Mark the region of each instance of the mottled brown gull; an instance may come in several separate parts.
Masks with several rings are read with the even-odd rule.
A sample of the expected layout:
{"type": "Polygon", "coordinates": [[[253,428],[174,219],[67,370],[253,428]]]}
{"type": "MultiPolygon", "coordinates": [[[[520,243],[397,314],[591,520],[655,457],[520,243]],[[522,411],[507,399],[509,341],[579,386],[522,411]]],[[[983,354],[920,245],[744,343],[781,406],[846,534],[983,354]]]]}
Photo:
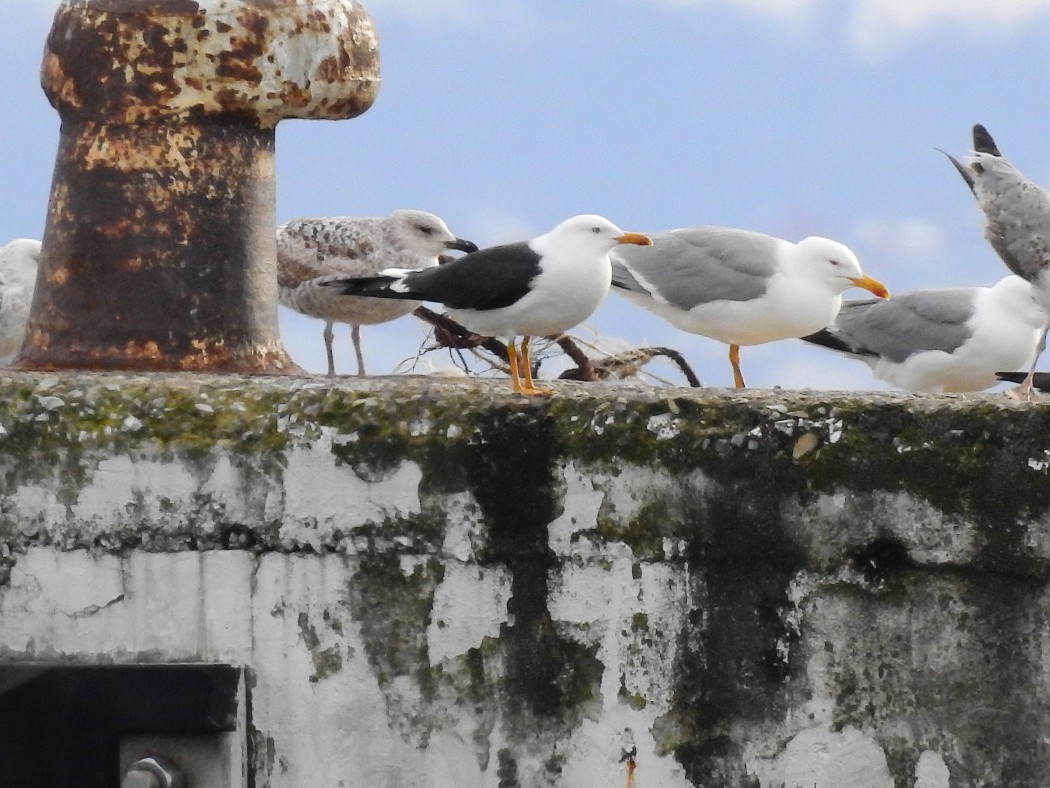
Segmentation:
{"type": "Polygon", "coordinates": [[[342,296],[320,284],[334,278],[370,276],[385,268],[423,269],[438,265],[438,257],[449,250],[476,251],[478,246],[454,235],[443,220],[431,213],[415,210],[399,210],[386,217],[333,216],[295,219],[284,224],[277,230],[277,265],[280,304],[299,312],[325,321],[324,337],[329,377],[335,374],[333,350],[333,323],[350,323],[359,376],[366,373],[360,338],[360,326],[387,322],[408,314],[419,305],[419,301],[392,301],[384,299],[342,296]]]}

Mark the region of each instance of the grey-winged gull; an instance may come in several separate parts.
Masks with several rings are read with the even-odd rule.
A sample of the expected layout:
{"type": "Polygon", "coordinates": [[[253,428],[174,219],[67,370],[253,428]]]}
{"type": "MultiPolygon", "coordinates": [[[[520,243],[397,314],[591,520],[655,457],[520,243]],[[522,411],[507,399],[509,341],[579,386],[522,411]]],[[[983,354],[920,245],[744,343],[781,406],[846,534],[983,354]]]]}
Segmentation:
{"type": "Polygon", "coordinates": [[[997,372],[1023,367],[1031,363],[1048,316],[1035,301],[1031,284],[1011,274],[990,287],[949,288],[918,290],[895,295],[892,300],[869,299],[844,302],[832,325],[802,339],[843,353],[867,363],[876,377],[896,387],[913,392],[935,393],[980,391],[997,384],[997,372]]]}
{"type": "Polygon", "coordinates": [[[20,349],[23,339],[32,301],[42,245],[40,241],[18,237],[0,248],[0,365],[7,366],[20,349]]]}
{"type": "MultiPolygon", "coordinates": [[[[1028,179],[1002,155],[992,137],[982,125],[976,123],[972,130],[974,152],[961,160],[945,153],[968,185],[985,217],[985,237],[1010,271],[1031,283],[1036,297],[1043,309],[1050,315],[1050,192],[1028,179]]],[[[1019,396],[1031,398],[1035,366],[1046,344],[1046,326],[1042,335],[1028,375],[1017,391],[1019,396]]]]}
{"type": "Polygon", "coordinates": [[[452,318],[477,335],[506,338],[513,391],[529,395],[551,393],[534,385],[529,347],[530,337],[562,334],[589,317],[607,295],[611,277],[609,251],[620,244],[649,245],[650,239],[642,234],[625,232],[601,215],[580,215],[566,220],[547,233],[528,241],[490,247],[464,256],[439,267],[420,271],[386,270],[370,278],[349,278],[326,282],[326,286],[347,295],[442,302],[452,318]],[[520,352],[513,341],[522,336],[520,352]]]}
{"type": "Polygon", "coordinates": [[[864,274],[855,254],[842,243],[819,237],[808,237],[796,243],[753,231],[709,226],[699,226],[652,233],[653,246],[646,248],[621,248],[612,252],[613,286],[623,296],[669,321],[674,327],[727,343],[736,387],[746,387],[739,363],[739,347],[810,334],[830,324],[839,310],[842,292],[854,284],[884,298],[889,295],[884,285],[864,274]]]}
{"type": "Polygon", "coordinates": [[[319,285],[327,279],[351,276],[369,276],[385,268],[421,269],[436,266],[440,255],[451,249],[467,252],[478,250],[474,243],[455,237],[443,220],[431,213],[415,210],[399,210],[386,217],[337,216],[295,219],[280,226],[277,232],[277,265],[280,303],[296,311],[325,321],[324,337],[329,377],[335,374],[333,351],[333,323],[349,323],[360,376],[366,374],[360,338],[360,326],[387,322],[407,314],[419,306],[419,302],[344,297],[319,285]]]}

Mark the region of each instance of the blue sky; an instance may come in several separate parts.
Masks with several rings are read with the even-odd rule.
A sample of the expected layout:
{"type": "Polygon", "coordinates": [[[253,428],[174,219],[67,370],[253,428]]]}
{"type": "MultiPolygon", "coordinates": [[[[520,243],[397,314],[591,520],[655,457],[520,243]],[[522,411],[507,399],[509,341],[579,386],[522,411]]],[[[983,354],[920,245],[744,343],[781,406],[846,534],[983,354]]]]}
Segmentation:
{"type": "MultiPolygon", "coordinates": [[[[980,216],[966,187],[935,146],[958,154],[968,150],[972,123],[985,123],[1009,159],[1040,183],[1050,184],[1050,0],[471,0],[370,0],[382,56],[383,83],[376,105],[359,119],[339,122],[287,121],[278,126],[278,222],[304,215],[380,215],[403,206],[433,210],[458,234],[484,245],[537,235],[573,213],[600,212],[628,230],[648,231],[694,224],[718,224],[760,230],[795,240],[812,233],[832,237],[853,247],[868,272],[897,292],[913,288],[994,283],[1006,271],[982,237],[980,216]]],[[[38,67],[55,0],[1,0],[7,22],[0,30],[0,177],[0,239],[42,235],[59,121],[38,87],[38,67]]],[[[742,367],[752,387],[882,389],[863,365],[793,340],[742,350],[742,367]]],[[[580,335],[678,348],[708,385],[731,385],[732,377],[723,344],[681,332],[612,294],[580,335]]],[[[410,318],[363,331],[370,371],[383,374],[414,354],[427,334],[422,322],[410,318]]],[[[324,371],[321,323],[281,311],[282,335],[292,357],[311,372],[324,371]]],[[[354,370],[347,326],[337,327],[337,369],[354,370]]],[[[428,356],[437,368],[450,365],[446,353],[428,356]]],[[[653,368],[680,381],[667,367],[653,368]]]]}

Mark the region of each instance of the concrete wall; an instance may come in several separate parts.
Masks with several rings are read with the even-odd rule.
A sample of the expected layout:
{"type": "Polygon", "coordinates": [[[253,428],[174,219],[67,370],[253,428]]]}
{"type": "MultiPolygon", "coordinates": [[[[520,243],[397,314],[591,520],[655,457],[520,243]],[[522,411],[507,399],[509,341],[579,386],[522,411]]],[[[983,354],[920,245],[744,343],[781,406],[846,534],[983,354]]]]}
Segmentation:
{"type": "Polygon", "coordinates": [[[99,662],[223,661],[249,668],[250,784],[285,788],[591,786],[868,787],[1044,786],[1050,773],[1050,482],[1050,411],[998,399],[670,390],[567,384],[550,400],[513,397],[503,381],[255,379],[183,376],[11,375],[0,382],[0,659],[99,662]]]}

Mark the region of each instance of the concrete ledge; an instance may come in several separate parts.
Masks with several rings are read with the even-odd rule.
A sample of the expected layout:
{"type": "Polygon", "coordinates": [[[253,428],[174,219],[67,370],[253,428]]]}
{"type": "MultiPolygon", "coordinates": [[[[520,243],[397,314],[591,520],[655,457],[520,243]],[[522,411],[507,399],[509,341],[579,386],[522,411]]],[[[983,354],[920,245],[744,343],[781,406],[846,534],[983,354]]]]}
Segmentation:
{"type": "Polygon", "coordinates": [[[93,662],[228,661],[250,669],[254,782],[258,786],[602,786],[626,784],[673,786],[1042,786],[1050,768],[1048,682],[1050,531],[1050,410],[1001,398],[661,389],[564,383],[549,401],[512,396],[504,380],[365,379],[9,374],[0,383],[0,657],[93,662]]]}

